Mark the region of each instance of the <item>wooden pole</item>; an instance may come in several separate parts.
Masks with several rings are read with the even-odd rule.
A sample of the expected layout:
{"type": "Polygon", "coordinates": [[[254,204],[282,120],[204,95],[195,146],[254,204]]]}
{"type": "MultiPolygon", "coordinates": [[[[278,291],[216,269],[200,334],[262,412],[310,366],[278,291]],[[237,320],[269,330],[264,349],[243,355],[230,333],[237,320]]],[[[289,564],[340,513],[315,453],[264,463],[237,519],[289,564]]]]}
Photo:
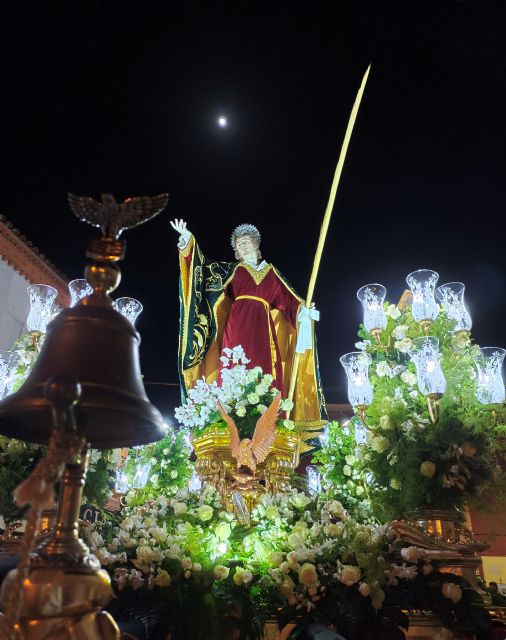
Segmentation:
{"type": "MultiPolygon", "coordinates": [[[[305,304],[309,307],[312,302],[315,286],[328,229],[334,205],[336,195],[346,155],[356,119],[370,70],[371,65],[369,65],[364,75],[351,112],[348,123],[331,187],[330,194],[321,229],[317,249],[315,255],[310,279],[305,304]]],[[[294,393],[300,358],[300,354],[296,352],[293,364],[291,375],[288,398],[292,401],[294,393]]]]}

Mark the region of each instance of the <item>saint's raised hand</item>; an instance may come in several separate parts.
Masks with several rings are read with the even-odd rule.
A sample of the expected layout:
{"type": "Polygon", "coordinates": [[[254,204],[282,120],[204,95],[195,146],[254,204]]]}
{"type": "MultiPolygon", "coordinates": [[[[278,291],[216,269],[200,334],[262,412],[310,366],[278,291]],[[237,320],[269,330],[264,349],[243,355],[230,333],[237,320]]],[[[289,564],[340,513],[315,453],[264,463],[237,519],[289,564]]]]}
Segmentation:
{"type": "Polygon", "coordinates": [[[188,232],[187,227],[187,223],[182,219],[175,219],[172,221],[170,221],[170,224],[174,230],[176,230],[180,235],[184,235],[188,232]]]}

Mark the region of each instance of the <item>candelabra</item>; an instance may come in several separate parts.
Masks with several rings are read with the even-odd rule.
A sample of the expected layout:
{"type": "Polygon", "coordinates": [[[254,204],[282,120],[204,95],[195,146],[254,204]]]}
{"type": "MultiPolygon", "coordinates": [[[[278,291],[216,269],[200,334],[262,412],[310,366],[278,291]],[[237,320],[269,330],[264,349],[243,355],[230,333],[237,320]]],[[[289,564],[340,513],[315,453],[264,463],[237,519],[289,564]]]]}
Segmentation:
{"type": "Polygon", "coordinates": [[[435,296],[441,306],[446,312],[449,318],[455,320],[456,324],[454,330],[457,333],[469,333],[472,326],[472,322],[471,317],[464,303],[464,297],[465,285],[460,282],[451,282],[439,286],[435,292],[435,296]]]}
{"type": "Polygon", "coordinates": [[[504,381],[502,377],[502,367],[506,352],[506,350],[498,347],[482,347],[476,359],[477,374],[477,399],[483,404],[496,404],[504,402],[505,398],[505,390],[504,381]]]}
{"type": "Polygon", "coordinates": [[[363,323],[366,330],[372,333],[379,346],[383,346],[381,343],[381,335],[387,325],[387,320],[384,308],[384,302],[386,295],[386,290],[384,286],[380,284],[368,284],[361,287],[357,292],[357,297],[360,301],[363,307],[364,314],[363,323]]]}
{"type": "Polygon", "coordinates": [[[434,271],[426,269],[421,269],[411,273],[406,277],[406,281],[413,295],[412,308],[412,313],[413,317],[422,327],[426,335],[428,334],[430,327],[438,314],[438,307],[435,298],[435,287],[440,276],[434,271]]]}
{"type": "Polygon", "coordinates": [[[340,361],[347,375],[348,391],[348,395],[349,401],[364,423],[366,411],[373,398],[373,389],[368,376],[368,371],[371,361],[371,357],[366,352],[351,352],[340,357],[340,361]]]}
{"type": "Polygon", "coordinates": [[[433,424],[437,422],[439,415],[439,402],[446,388],[446,380],[440,365],[439,340],[435,337],[427,337],[413,339],[412,348],[409,354],[416,368],[418,386],[421,392],[426,397],[430,417],[433,424]]]}

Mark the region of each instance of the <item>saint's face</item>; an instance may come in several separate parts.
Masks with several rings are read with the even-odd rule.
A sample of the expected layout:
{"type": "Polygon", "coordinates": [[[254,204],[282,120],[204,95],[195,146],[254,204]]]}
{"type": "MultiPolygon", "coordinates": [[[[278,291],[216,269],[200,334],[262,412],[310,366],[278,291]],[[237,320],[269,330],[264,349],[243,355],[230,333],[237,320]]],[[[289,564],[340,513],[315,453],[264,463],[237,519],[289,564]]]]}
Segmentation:
{"type": "Polygon", "coordinates": [[[256,261],[257,253],[257,249],[256,244],[251,236],[246,235],[238,238],[236,242],[236,250],[239,255],[241,260],[245,260],[249,258],[254,258],[256,261]]]}

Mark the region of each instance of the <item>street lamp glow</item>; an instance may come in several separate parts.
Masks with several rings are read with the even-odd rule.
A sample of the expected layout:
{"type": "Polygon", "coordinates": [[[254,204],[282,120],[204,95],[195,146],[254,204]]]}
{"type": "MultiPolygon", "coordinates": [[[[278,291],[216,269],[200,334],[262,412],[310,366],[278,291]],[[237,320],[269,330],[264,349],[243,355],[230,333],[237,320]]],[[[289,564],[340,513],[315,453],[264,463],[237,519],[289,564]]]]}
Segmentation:
{"type": "Polygon", "coordinates": [[[220,116],[217,121],[220,128],[226,128],[228,125],[228,119],[224,116],[220,116]]]}

